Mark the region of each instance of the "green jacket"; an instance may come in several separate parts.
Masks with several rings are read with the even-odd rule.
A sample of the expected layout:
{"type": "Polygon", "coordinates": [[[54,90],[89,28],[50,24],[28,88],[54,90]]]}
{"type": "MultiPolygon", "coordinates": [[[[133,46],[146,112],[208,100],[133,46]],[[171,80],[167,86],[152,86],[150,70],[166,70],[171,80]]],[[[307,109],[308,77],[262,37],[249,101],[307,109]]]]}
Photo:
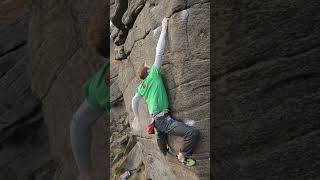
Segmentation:
{"type": "Polygon", "coordinates": [[[105,109],[106,111],[110,109],[110,72],[109,70],[110,62],[107,58],[102,68],[90,79],[85,83],[83,88],[84,88],[85,95],[90,104],[94,106],[95,107],[99,107],[105,109]]]}

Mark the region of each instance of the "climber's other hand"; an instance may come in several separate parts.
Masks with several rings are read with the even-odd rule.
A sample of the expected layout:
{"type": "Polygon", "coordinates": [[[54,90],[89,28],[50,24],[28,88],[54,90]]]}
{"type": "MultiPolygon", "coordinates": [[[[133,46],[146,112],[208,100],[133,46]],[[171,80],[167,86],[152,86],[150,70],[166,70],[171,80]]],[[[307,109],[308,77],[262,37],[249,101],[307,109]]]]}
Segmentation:
{"type": "Polygon", "coordinates": [[[165,32],[166,32],[168,25],[168,18],[164,18],[162,21],[162,31],[165,32]]]}
{"type": "Polygon", "coordinates": [[[133,121],[131,123],[131,127],[136,130],[140,129],[139,128],[139,117],[134,117],[133,121]]]}

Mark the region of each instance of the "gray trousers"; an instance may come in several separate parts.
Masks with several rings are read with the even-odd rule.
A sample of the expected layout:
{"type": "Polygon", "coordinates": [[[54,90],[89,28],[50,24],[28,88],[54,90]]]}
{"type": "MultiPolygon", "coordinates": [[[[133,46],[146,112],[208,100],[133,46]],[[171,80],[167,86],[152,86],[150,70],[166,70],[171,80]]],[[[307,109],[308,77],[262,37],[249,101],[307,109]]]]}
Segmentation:
{"type": "Polygon", "coordinates": [[[91,127],[103,113],[105,111],[101,108],[96,108],[91,105],[86,99],[80,106],[74,114],[71,121],[70,128],[70,137],[72,149],[76,163],[81,174],[82,173],[86,173],[90,171],[92,167],[91,160],[91,140],[92,136],[91,131],[91,127]]]}
{"type": "Polygon", "coordinates": [[[180,152],[185,156],[191,156],[196,145],[199,139],[199,130],[187,125],[184,123],[176,120],[171,117],[167,114],[166,115],[158,117],[155,118],[155,126],[158,133],[157,138],[157,142],[160,149],[162,153],[166,154],[167,150],[167,135],[171,135],[180,136],[184,138],[184,142],[181,148],[180,147],[180,152]]]}

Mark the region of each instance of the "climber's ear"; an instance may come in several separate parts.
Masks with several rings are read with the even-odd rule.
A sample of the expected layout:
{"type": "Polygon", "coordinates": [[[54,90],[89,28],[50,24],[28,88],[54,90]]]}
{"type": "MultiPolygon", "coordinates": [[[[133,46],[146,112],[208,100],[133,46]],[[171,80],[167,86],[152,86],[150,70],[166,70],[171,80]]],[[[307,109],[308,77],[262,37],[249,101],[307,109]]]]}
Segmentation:
{"type": "Polygon", "coordinates": [[[146,78],[148,75],[148,68],[144,66],[142,66],[139,71],[139,76],[141,80],[142,78],[142,80],[146,78]]]}

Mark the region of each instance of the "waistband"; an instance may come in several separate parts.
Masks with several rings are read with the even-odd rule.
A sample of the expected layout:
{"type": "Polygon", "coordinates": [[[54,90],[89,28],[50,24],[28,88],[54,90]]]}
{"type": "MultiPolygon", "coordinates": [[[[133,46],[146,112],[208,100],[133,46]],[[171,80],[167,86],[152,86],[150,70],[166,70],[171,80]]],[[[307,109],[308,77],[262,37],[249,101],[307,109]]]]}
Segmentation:
{"type": "Polygon", "coordinates": [[[169,114],[166,112],[158,112],[160,113],[156,113],[152,114],[152,117],[155,118],[161,117],[167,115],[165,114],[169,114]]]}

